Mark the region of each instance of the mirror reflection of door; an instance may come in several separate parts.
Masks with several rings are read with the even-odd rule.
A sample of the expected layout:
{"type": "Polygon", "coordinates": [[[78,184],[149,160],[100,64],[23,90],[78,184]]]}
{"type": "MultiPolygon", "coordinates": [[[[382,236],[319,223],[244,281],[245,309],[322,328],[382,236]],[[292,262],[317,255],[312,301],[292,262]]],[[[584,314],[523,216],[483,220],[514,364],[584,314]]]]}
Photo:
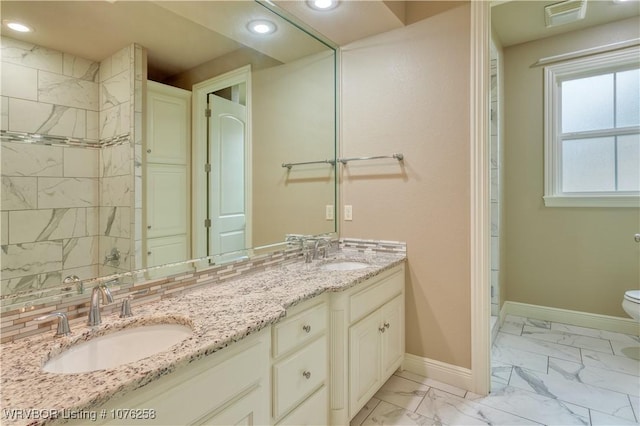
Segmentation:
{"type": "Polygon", "coordinates": [[[145,155],[145,219],[144,236],[146,254],[144,266],[149,267],[178,262],[191,257],[190,246],[189,180],[190,136],[190,112],[191,92],[151,81],[147,82],[147,133],[145,155]]]}
{"type": "Polygon", "coordinates": [[[247,186],[245,166],[247,138],[246,85],[242,83],[208,94],[208,109],[210,109],[208,140],[209,156],[209,165],[208,216],[209,220],[209,255],[241,251],[248,247],[246,190],[247,186]]]}

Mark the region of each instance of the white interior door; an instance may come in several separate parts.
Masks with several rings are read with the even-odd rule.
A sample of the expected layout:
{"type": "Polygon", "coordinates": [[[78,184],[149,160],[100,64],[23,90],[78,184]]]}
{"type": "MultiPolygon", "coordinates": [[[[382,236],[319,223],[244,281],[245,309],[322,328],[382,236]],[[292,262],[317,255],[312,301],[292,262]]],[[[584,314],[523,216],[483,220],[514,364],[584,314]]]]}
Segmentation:
{"type": "Polygon", "coordinates": [[[246,249],[246,229],[245,160],[247,131],[246,126],[246,107],[218,96],[210,94],[210,103],[211,115],[210,120],[210,154],[209,163],[211,164],[209,202],[211,225],[209,229],[210,239],[209,255],[211,255],[246,249]]]}
{"type": "Polygon", "coordinates": [[[150,267],[168,263],[183,261],[192,257],[190,250],[190,199],[189,195],[190,183],[190,150],[191,140],[189,124],[191,120],[190,106],[191,92],[151,81],[147,81],[147,136],[145,140],[144,161],[144,212],[145,224],[142,235],[146,259],[144,266],[150,267]]]}

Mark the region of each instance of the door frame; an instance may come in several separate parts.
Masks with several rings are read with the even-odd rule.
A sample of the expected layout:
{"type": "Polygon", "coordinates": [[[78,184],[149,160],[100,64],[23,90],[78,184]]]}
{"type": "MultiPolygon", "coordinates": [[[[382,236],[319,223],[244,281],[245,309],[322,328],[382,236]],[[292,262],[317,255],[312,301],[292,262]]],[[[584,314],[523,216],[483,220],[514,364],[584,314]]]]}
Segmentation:
{"type": "Polygon", "coordinates": [[[207,159],[207,118],[205,114],[207,103],[207,94],[241,83],[246,83],[246,135],[245,158],[245,185],[246,227],[245,244],[246,248],[250,248],[252,239],[252,159],[251,92],[251,66],[248,65],[196,84],[192,87],[192,133],[193,137],[192,152],[192,253],[194,258],[200,258],[207,255],[207,232],[199,232],[204,226],[207,208],[207,197],[202,197],[207,187],[207,174],[205,170],[205,162],[201,159],[207,159]]]}

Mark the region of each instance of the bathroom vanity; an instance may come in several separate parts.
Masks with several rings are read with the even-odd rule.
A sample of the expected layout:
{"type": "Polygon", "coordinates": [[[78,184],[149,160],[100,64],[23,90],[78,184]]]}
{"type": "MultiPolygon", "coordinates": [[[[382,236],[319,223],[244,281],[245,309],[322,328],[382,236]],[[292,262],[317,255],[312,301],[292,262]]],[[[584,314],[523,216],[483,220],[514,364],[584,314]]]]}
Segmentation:
{"type": "MultiPolygon", "coordinates": [[[[402,363],[404,356],[404,254],[376,253],[342,250],[336,259],[291,263],[197,290],[185,292],[173,298],[134,307],[135,316],[126,320],[107,315],[99,329],[75,327],[71,336],[54,340],[49,333],[2,345],[2,409],[30,407],[67,414],[53,421],[86,424],[88,415],[96,416],[95,424],[346,424],[402,363]],[[134,362],[108,369],[76,374],[51,374],[42,371],[42,365],[50,358],[76,344],[121,329],[168,322],[190,325],[193,334],[167,350],[134,362]],[[361,269],[352,269],[355,260],[361,269]]],[[[24,419],[8,419],[4,416],[3,424],[28,424],[24,419]]],[[[49,423],[49,418],[34,423],[49,423]]]]}

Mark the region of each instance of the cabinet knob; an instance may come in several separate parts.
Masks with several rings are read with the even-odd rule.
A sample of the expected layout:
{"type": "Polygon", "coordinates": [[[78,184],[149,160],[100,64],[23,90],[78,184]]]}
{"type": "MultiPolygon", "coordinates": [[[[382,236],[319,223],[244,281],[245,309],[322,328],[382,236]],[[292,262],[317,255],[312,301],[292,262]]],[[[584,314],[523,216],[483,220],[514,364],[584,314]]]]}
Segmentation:
{"type": "Polygon", "coordinates": [[[150,255],[153,253],[150,251],[148,251],[147,254],[150,255]]]}
{"type": "Polygon", "coordinates": [[[312,374],[308,371],[304,371],[302,374],[306,379],[310,379],[311,375],[312,374]]]}
{"type": "Polygon", "coordinates": [[[311,329],[311,326],[309,325],[305,325],[302,327],[303,329],[306,333],[310,333],[311,329]]]}
{"type": "Polygon", "coordinates": [[[384,328],[386,327],[383,326],[379,327],[379,331],[382,333],[384,333],[386,329],[384,328]]]}
{"type": "Polygon", "coordinates": [[[147,151],[147,153],[151,153],[151,149],[147,149],[146,153],[147,151]]]}
{"type": "Polygon", "coordinates": [[[152,227],[151,225],[148,225],[147,228],[148,229],[150,230],[152,227]]]}
{"type": "Polygon", "coordinates": [[[384,326],[386,329],[390,328],[390,326],[389,322],[385,322],[384,325],[384,326]]]}

